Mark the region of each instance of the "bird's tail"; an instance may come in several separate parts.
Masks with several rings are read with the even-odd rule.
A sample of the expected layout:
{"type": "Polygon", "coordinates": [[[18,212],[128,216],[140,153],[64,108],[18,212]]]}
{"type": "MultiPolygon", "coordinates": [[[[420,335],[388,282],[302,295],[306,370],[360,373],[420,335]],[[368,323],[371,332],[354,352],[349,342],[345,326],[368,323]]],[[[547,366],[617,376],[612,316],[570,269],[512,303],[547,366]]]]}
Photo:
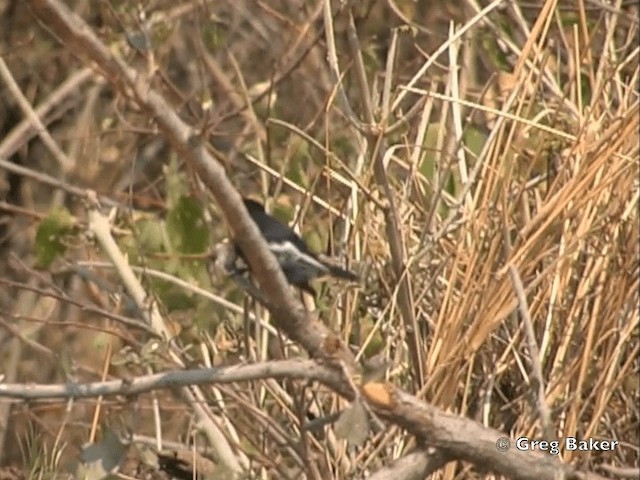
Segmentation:
{"type": "Polygon", "coordinates": [[[347,280],[352,281],[358,281],[359,277],[356,273],[338,266],[333,263],[333,261],[324,255],[320,255],[319,258],[323,265],[327,267],[328,271],[328,275],[333,277],[347,280]]]}
{"type": "Polygon", "coordinates": [[[330,275],[334,277],[352,281],[359,281],[359,276],[355,273],[351,271],[335,266],[329,266],[330,275]]]}

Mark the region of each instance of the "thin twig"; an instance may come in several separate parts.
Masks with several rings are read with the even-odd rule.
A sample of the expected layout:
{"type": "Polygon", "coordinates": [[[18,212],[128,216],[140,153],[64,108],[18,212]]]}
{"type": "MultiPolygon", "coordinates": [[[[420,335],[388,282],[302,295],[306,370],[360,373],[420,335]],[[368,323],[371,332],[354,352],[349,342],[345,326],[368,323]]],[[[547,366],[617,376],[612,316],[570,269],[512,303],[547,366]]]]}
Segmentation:
{"type": "Polygon", "coordinates": [[[74,159],[69,158],[62,150],[51,136],[40,118],[22,92],[13,77],[2,57],[0,57],[0,76],[4,81],[14,98],[25,115],[36,130],[42,141],[49,150],[58,163],[64,173],[71,172],[74,168],[76,163],[74,159]]]}
{"type": "Polygon", "coordinates": [[[540,353],[535,336],[532,320],[529,314],[529,308],[524,289],[520,276],[515,266],[509,264],[509,271],[518,300],[518,306],[520,314],[524,324],[527,338],[532,371],[532,376],[535,380],[536,392],[536,403],[542,426],[542,430],[543,438],[548,439],[554,438],[554,431],[552,427],[551,416],[549,408],[546,402],[545,384],[542,370],[540,353]]]}
{"type": "MultiPolygon", "coordinates": [[[[55,107],[57,116],[61,116],[69,109],[73,108],[80,99],[79,95],[76,101],[69,101],[68,98],[74,94],[76,94],[81,86],[90,79],[95,79],[96,84],[105,84],[104,79],[96,75],[90,67],[85,67],[72,75],[53,91],[49,95],[44,101],[35,108],[35,113],[42,123],[47,123],[56,119],[49,114],[55,107]]],[[[37,126],[28,118],[24,119],[5,136],[0,144],[0,158],[9,158],[14,154],[34,136],[38,133],[37,126]]]]}
{"type": "MultiPolygon", "coordinates": [[[[72,195],[82,198],[86,198],[87,194],[87,190],[58,179],[47,174],[10,162],[0,156],[0,167],[8,171],[34,180],[40,183],[60,189],[72,195]]],[[[100,195],[100,201],[103,205],[111,207],[118,207],[122,206],[120,203],[107,197],[100,195]]]]}

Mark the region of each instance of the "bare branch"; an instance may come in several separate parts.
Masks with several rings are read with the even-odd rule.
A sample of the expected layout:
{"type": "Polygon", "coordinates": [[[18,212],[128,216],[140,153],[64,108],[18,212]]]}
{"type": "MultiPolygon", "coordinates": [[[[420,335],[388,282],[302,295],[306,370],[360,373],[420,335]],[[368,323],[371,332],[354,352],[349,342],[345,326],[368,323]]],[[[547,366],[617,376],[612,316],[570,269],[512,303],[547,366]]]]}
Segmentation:
{"type": "Polygon", "coordinates": [[[398,480],[421,480],[426,478],[444,465],[449,461],[438,451],[431,452],[425,451],[414,451],[400,458],[384,468],[379,470],[369,477],[369,480],[385,480],[391,478],[398,480]]]}
{"type": "Polygon", "coordinates": [[[0,397],[30,401],[39,400],[70,399],[90,398],[116,395],[131,396],[162,389],[201,385],[224,384],[243,381],[251,381],[272,378],[303,379],[325,383],[332,383],[339,380],[338,374],[312,360],[284,360],[234,366],[170,371],[137,377],[132,379],[116,380],[88,383],[74,383],[47,385],[18,383],[14,384],[0,384],[0,397]]]}
{"type": "Polygon", "coordinates": [[[368,400],[380,407],[383,402],[387,408],[392,408],[392,414],[384,414],[378,408],[377,413],[383,418],[391,420],[426,440],[428,445],[436,447],[451,459],[467,461],[484,470],[494,471],[513,479],[530,480],[565,478],[602,478],[595,474],[579,472],[575,467],[561,463],[553,456],[545,452],[522,451],[514,447],[514,439],[510,439],[497,430],[485,427],[471,420],[444,412],[397,389],[390,389],[386,384],[383,395],[379,395],[381,389],[371,388],[370,392],[377,392],[376,395],[367,395],[368,400]],[[507,450],[498,447],[498,442],[506,440],[510,443],[507,450]]]}

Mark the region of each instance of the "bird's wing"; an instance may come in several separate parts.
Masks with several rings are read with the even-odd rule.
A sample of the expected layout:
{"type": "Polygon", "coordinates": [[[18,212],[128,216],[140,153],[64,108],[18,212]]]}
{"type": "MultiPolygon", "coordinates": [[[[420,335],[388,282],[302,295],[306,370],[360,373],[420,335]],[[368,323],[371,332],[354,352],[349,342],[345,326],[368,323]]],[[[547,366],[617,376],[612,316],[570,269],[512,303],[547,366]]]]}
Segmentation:
{"type": "Polygon", "coordinates": [[[266,213],[261,205],[253,201],[244,201],[252,218],[267,241],[271,243],[285,243],[290,242],[302,252],[306,254],[313,255],[309,250],[304,240],[300,237],[289,227],[275,218],[266,213]]]}

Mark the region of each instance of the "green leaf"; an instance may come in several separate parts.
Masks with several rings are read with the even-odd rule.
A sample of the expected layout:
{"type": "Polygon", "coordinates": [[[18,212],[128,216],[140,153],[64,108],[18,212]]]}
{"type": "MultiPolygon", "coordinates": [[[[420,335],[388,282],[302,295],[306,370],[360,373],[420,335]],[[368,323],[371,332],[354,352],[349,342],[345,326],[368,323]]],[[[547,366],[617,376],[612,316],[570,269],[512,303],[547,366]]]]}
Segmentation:
{"type": "Polygon", "coordinates": [[[181,196],[167,214],[167,231],[173,248],[178,252],[188,254],[202,253],[207,251],[209,243],[209,233],[204,216],[204,212],[202,206],[193,198],[181,196]]]}
{"type": "Polygon", "coordinates": [[[83,449],[80,455],[81,463],[78,467],[77,478],[83,478],[89,480],[101,480],[116,472],[126,453],[129,445],[122,442],[119,438],[117,434],[111,431],[107,431],[102,441],[94,444],[89,445],[83,449]]]}
{"type": "Polygon", "coordinates": [[[378,353],[378,354],[366,359],[365,358],[361,359],[362,373],[362,383],[375,382],[383,380],[391,364],[386,357],[384,353],[378,353]]]}
{"type": "Polygon", "coordinates": [[[188,190],[186,177],[184,173],[179,170],[179,163],[176,157],[172,156],[168,164],[163,168],[164,172],[167,195],[167,204],[169,209],[173,208],[182,196],[186,194],[188,190]]]}
{"type": "Polygon", "coordinates": [[[463,135],[463,140],[466,147],[474,154],[476,158],[480,155],[488,137],[487,135],[475,126],[469,126],[464,130],[463,135]]]}
{"type": "Polygon", "coordinates": [[[424,137],[423,146],[425,152],[419,170],[426,179],[433,180],[437,155],[437,151],[438,139],[441,134],[439,122],[431,122],[428,126],[424,137]]]}
{"type": "Polygon", "coordinates": [[[135,234],[127,246],[134,252],[142,252],[146,253],[161,252],[165,251],[165,236],[163,223],[157,219],[150,216],[137,220],[134,225],[135,234]]]}
{"type": "Polygon", "coordinates": [[[65,252],[66,246],[63,241],[65,236],[72,232],[75,221],[73,217],[67,209],[60,208],[50,211],[47,217],[41,221],[36,233],[35,246],[38,267],[43,268],[48,268],[57,257],[65,252]]]}
{"type": "Polygon", "coordinates": [[[370,432],[368,417],[367,413],[361,399],[356,399],[340,415],[334,426],[336,436],[346,440],[351,444],[355,446],[361,446],[366,440],[370,432]]]}

